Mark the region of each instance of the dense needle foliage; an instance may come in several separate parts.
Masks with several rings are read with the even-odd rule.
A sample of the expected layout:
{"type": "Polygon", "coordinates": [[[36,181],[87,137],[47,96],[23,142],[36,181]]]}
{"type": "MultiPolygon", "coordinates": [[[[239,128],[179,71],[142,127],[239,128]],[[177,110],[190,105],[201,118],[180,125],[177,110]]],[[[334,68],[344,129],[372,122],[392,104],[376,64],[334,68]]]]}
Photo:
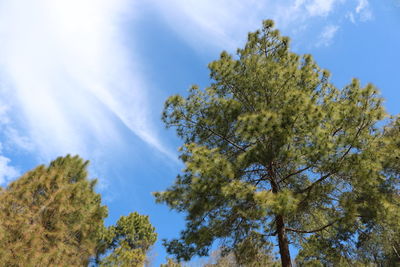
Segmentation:
{"type": "Polygon", "coordinates": [[[11,183],[0,195],[0,235],[0,261],[7,266],[78,266],[87,265],[90,257],[94,255],[98,237],[98,232],[103,224],[103,220],[107,215],[107,208],[101,205],[101,196],[94,192],[95,180],[88,180],[86,169],[88,163],[77,157],[68,156],[64,158],[58,158],[47,167],[42,165],[30,171],[17,180],[11,183]]]}
{"type": "Polygon", "coordinates": [[[100,266],[119,266],[123,267],[138,266],[144,266],[146,259],[146,253],[155,242],[157,238],[154,227],[150,224],[148,216],[141,215],[135,212],[126,216],[122,216],[117,222],[115,226],[111,226],[106,229],[104,229],[101,235],[101,241],[98,248],[98,253],[108,255],[100,260],[98,259],[100,266]]]}

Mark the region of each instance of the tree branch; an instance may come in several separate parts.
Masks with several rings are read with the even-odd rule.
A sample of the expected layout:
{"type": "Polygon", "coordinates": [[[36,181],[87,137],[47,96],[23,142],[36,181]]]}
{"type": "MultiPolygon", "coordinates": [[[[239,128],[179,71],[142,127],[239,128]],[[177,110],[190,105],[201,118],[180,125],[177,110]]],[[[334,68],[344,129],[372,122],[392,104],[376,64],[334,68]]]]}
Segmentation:
{"type": "Polygon", "coordinates": [[[309,166],[298,170],[295,172],[288,175],[284,178],[277,182],[280,183],[284,181],[292,176],[302,173],[302,172],[307,170],[311,168],[311,166],[309,166]]]}
{"type": "MultiPolygon", "coordinates": [[[[361,130],[363,130],[365,126],[364,123],[364,119],[363,121],[361,124],[362,124],[357,131],[351,144],[348,148],[343,154],[338,161],[339,164],[341,164],[344,159],[350,152],[353,147],[355,141],[359,134],[360,134],[361,130]]],[[[300,191],[297,193],[303,193],[308,190],[310,190],[317,184],[328,178],[330,176],[337,172],[336,171],[332,171],[325,175],[320,178],[311,184],[311,185],[300,191]]]]}
{"type": "Polygon", "coordinates": [[[333,132],[332,135],[333,136],[334,136],[340,131],[344,128],[342,126],[340,127],[333,132]]]}
{"type": "Polygon", "coordinates": [[[317,184],[323,181],[329,177],[330,176],[334,174],[336,172],[331,172],[325,175],[320,177],[319,179],[314,182],[309,186],[297,192],[298,193],[303,193],[310,190],[317,184]]]}
{"type": "Polygon", "coordinates": [[[400,257],[399,253],[395,247],[394,244],[392,247],[394,251],[398,258],[399,260],[400,258],[400,257]]]}
{"type": "Polygon", "coordinates": [[[235,143],[229,139],[219,134],[210,128],[208,127],[195,122],[185,116],[187,121],[194,125],[198,125],[202,128],[208,131],[225,141],[232,145],[238,149],[244,152],[246,151],[246,150],[235,143]]]}
{"type": "Polygon", "coordinates": [[[329,227],[338,221],[339,220],[336,220],[322,227],[312,230],[303,230],[291,228],[286,227],[285,229],[288,231],[290,231],[298,233],[313,233],[321,231],[329,227]]]}

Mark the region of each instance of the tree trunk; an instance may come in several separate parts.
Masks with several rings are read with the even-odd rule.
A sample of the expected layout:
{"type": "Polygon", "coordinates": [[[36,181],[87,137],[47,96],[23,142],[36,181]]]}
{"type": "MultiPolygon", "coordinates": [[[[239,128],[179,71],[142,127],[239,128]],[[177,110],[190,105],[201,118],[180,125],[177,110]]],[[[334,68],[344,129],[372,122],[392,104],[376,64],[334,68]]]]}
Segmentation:
{"type": "Polygon", "coordinates": [[[283,217],[282,215],[277,215],[276,217],[276,221],[277,233],[278,237],[279,251],[281,259],[282,267],[290,267],[292,266],[289,248],[289,242],[286,234],[284,222],[283,217]]]}
{"type": "MultiPolygon", "coordinates": [[[[289,246],[289,242],[286,233],[285,228],[285,224],[284,219],[282,215],[278,214],[277,216],[276,214],[276,228],[278,237],[279,251],[281,259],[282,267],[292,267],[291,259],[290,255],[289,246]]],[[[279,187],[276,181],[275,173],[272,162],[269,165],[269,173],[271,177],[271,188],[273,193],[276,194],[279,192],[279,187]]]]}

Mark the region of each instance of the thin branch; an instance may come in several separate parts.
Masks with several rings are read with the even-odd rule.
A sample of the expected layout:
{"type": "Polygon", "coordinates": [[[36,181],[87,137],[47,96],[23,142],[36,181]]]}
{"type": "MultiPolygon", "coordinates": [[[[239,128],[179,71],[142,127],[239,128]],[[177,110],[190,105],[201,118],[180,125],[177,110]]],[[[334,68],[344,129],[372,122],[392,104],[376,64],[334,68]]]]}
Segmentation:
{"type": "Polygon", "coordinates": [[[311,168],[311,166],[307,166],[307,167],[300,169],[295,172],[288,175],[284,178],[277,182],[280,183],[284,181],[292,176],[302,173],[302,172],[307,170],[311,168]]]}
{"type": "Polygon", "coordinates": [[[322,227],[312,230],[303,230],[291,228],[286,227],[285,229],[288,231],[290,231],[298,233],[303,233],[307,234],[308,233],[312,233],[319,232],[331,226],[339,220],[336,220],[322,227]]]}
{"type": "Polygon", "coordinates": [[[307,187],[302,190],[301,190],[296,193],[303,193],[307,191],[309,191],[317,184],[323,181],[329,177],[330,176],[334,174],[336,172],[331,172],[327,174],[323,176],[322,176],[317,180],[311,184],[311,185],[307,187]]]}
{"type": "Polygon", "coordinates": [[[247,182],[251,183],[255,183],[255,186],[258,186],[259,183],[265,181],[271,181],[271,178],[268,178],[267,175],[263,175],[265,176],[260,177],[262,178],[249,180],[247,182]]]}
{"type": "Polygon", "coordinates": [[[332,135],[333,136],[335,136],[339,131],[343,129],[342,125],[341,127],[340,127],[333,132],[332,135]]]}
{"type": "Polygon", "coordinates": [[[400,260],[400,255],[398,251],[397,250],[394,245],[392,247],[395,253],[400,260]]]}
{"type": "Polygon", "coordinates": [[[265,234],[261,234],[261,235],[269,237],[270,236],[276,236],[277,235],[277,231],[276,231],[269,233],[265,234]]]}
{"type": "MultiPolygon", "coordinates": [[[[364,125],[364,119],[362,123],[362,124],[355,135],[353,140],[351,144],[348,148],[339,159],[338,162],[340,165],[344,159],[349,153],[353,147],[355,141],[361,131],[367,125],[364,125]]],[[[336,173],[338,171],[332,171],[325,175],[320,178],[311,184],[311,185],[300,191],[297,193],[303,193],[308,190],[310,190],[317,184],[323,181],[329,177],[330,176],[336,173]]]]}
{"type": "Polygon", "coordinates": [[[240,150],[244,152],[246,151],[246,150],[235,143],[229,139],[219,134],[210,128],[206,126],[200,124],[200,125],[192,120],[185,116],[187,121],[194,125],[198,125],[202,128],[207,130],[216,136],[227,142],[235,147],[240,150]]]}
{"type": "Polygon", "coordinates": [[[242,172],[247,173],[259,172],[263,172],[267,171],[263,168],[261,168],[257,169],[245,170],[242,172]]]}

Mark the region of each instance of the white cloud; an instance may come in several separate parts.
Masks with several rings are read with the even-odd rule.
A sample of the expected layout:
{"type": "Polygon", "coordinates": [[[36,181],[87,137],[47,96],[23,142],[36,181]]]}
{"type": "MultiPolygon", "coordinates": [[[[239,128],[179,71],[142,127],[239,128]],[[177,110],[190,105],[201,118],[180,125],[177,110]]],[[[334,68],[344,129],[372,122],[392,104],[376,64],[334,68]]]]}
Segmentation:
{"type": "Polygon", "coordinates": [[[372,20],[374,16],[368,0],[357,0],[357,4],[353,11],[352,11],[347,14],[347,18],[353,23],[355,23],[358,21],[364,22],[372,20]]]}
{"type": "MultiPolygon", "coordinates": [[[[242,0],[176,0],[164,1],[152,0],[153,6],[162,14],[169,25],[191,45],[197,48],[203,48],[210,45],[218,48],[222,48],[230,50],[234,49],[243,42],[247,32],[259,28],[261,21],[269,18],[274,19],[281,30],[293,33],[305,28],[315,19],[328,16],[332,14],[336,6],[345,2],[344,0],[284,0],[280,1],[266,0],[262,1],[258,0],[240,1],[242,0]]],[[[148,3],[149,1],[142,0],[142,2],[148,3]]]]}
{"type": "Polygon", "coordinates": [[[1,155],[0,156],[0,185],[4,185],[5,184],[9,181],[13,179],[14,179],[20,175],[19,171],[14,167],[9,164],[10,163],[10,159],[1,155]]]}
{"type": "MultiPolygon", "coordinates": [[[[0,85],[1,97],[14,103],[10,108],[15,118],[19,119],[19,127],[13,127],[4,133],[20,147],[39,150],[46,159],[64,153],[78,153],[84,156],[93,152],[93,144],[111,144],[120,142],[120,132],[116,128],[115,117],[134,133],[147,143],[170,157],[176,157],[161,144],[150,118],[150,110],[149,89],[139,66],[144,62],[139,62],[133,53],[134,47],[127,48],[120,23],[126,15],[130,17],[139,15],[140,7],[150,6],[158,10],[172,28],[190,44],[197,48],[207,49],[211,46],[219,49],[224,48],[231,51],[243,43],[247,32],[259,28],[261,20],[271,18],[277,22],[277,26],[287,34],[295,33],[299,35],[318,19],[327,19],[344,0],[284,0],[280,1],[262,0],[173,0],[167,1],[149,0],[33,0],[0,1],[0,85]]],[[[369,3],[365,0],[359,0],[358,5],[352,12],[361,18],[368,18],[369,3]]],[[[338,28],[325,28],[320,40],[320,45],[330,44],[338,28]]]]}
{"type": "Polygon", "coordinates": [[[20,175],[20,172],[14,166],[10,165],[11,160],[5,156],[3,154],[2,156],[3,145],[4,144],[0,143],[0,186],[5,185],[9,182],[9,181],[14,179],[20,175]]]}
{"type": "Polygon", "coordinates": [[[352,23],[356,23],[355,17],[353,13],[354,12],[349,12],[346,16],[352,23]]]}
{"type": "MultiPolygon", "coordinates": [[[[30,140],[45,158],[66,153],[90,154],[93,148],[90,144],[116,143],[121,139],[114,120],[115,116],[141,139],[168,156],[174,157],[160,142],[149,118],[149,103],[146,87],[141,74],[135,63],[135,58],[124,44],[120,23],[125,11],[135,12],[127,0],[39,0],[35,1],[14,0],[0,2],[0,79],[5,82],[1,89],[3,98],[10,98],[13,102],[12,113],[20,118],[21,124],[27,132],[30,140]]],[[[30,143],[15,132],[8,133],[23,146],[30,143]]]]}
{"type": "Polygon", "coordinates": [[[26,136],[22,135],[17,129],[9,125],[7,125],[4,130],[6,141],[9,146],[13,146],[15,148],[19,148],[25,151],[33,151],[35,147],[31,140],[26,136]]]}
{"type": "Polygon", "coordinates": [[[329,46],[331,43],[333,39],[339,28],[339,26],[335,25],[327,25],[321,33],[319,37],[319,40],[316,45],[317,47],[320,46],[329,46]]]}
{"type": "Polygon", "coordinates": [[[373,14],[370,8],[370,4],[369,4],[368,0],[358,0],[358,4],[355,10],[356,14],[358,14],[361,21],[367,21],[372,19],[373,18],[373,14]]]}
{"type": "Polygon", "coordinates": [[[7,114],[8,110],[8,108],[5,104],[0,102],[0,125],[4,125],[9,123],[10,120],[7,114]]]}
{"type": "Polygon", "coordinates": [[[368,4],[368,0],[358,0],[358,4],[355,10],[356,13],[359,13],[367,7],[369,3],[368,4]]]}
{"type": "Polygon", "coordinates": [[[259,22],[258,17],[260,17],[263,10],[273,8],[268,1],[265,3],[261,1],[249,0],[250,1],[212,0],[205,0],[201,1],[193,0],[181,0],[161,1],[153,0],[152,2],[155,7],[172,27],[187,41],[194,46],[213,43],[223,47],[232,47],[234,41],[245,31],[258,26],[259,22]],[[249,8],[254,11],[249,13],[249,8]]]}
{"type": "Polygon", "coordinates": [[[309,3],[306,5],[307,10],[311,16],[327,16],[333,9],[335,3],[339,1],[335,0],[314,0],[309,3]]]}

